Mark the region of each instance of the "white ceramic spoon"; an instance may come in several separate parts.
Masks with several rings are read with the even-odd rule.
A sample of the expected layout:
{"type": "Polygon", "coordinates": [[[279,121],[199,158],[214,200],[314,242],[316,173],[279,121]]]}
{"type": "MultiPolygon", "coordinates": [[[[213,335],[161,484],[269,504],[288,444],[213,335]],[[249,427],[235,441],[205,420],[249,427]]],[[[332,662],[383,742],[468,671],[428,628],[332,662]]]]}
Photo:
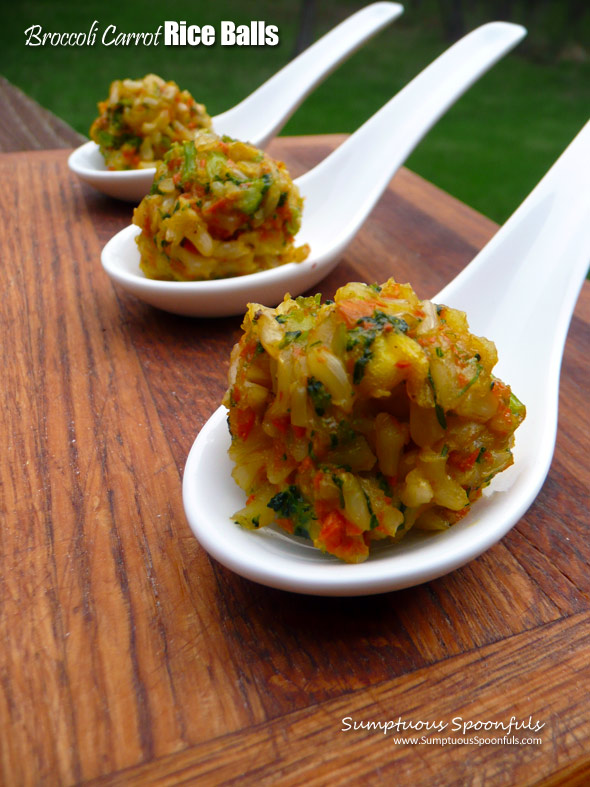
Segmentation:
{"type": "Polygon", "coordinates": [[[590,126],[589,122],[529,197],[470,264],[432,300],[467,311],[472,331],[495,340],[499,353],[498,376],[508,382],[527,407],[527,418],[516,433],[515,464],[495,479],[465,519],[441,534],[410,534],[398,544],[376,549],[363,565],[347,565],[320,553],[307,543],[267,528],[254,532],[242,529],[231,521],[232,513],[244,506],[244,495],[231,478],[232,465],[226,453],[230,443],[224,406],[219,408],[201,430],[188,457],[183,480],[184,507],[190,526],[202,546],[225,566],[248,578],[278,588],[318,595],[364,595],[407,587],[439,577],[473,559],[503,537],[527,510],[540,490],[550,466],[556,438],[560,366],[568,327],[590,260],[590,126]]]}
{"type": "MultiPolygon", "coordinates": [[[[314,88],[365,42],[403,13],[403,5],[385,1],[371,4],[351,16],[312,45],[236,106],[212,118],[214,130],[263,148],[280,130],[298,107],[314,88]]],[[[70,169],[91,186],[108,195],[123,200],[138,203],[150,190],[156,169],[151,168],[123,171],[108,171],[97,144],[91,141],[74,150],[67,161],[70,169]]]]}
{"type": "Polygon", "coordinates": [[[109,276],[137,297],[152,305],[171,312],[192,316],[223,316],[244,313],[248,302],[255,301],[270,306],[279,303],[287,291],[294,296],[313,286],[330,272],[373,208],[395,172],[434,123],[478,78],[522,39],[526,32],[521,26],[495,21],[476,29],[451,47],[425,69],[319,165],[296,180],[305,201],[302,227],[296,238],[296,243],[308,243],[312,249],[308,259],[301,263],[291,263],[269,270],[238,277],[196,282],[159,281],[146,278],[139,268],[140,256],[134,240],[140,229],[133,225],[124,229],[108,242],[102,252],[102,263],[109,276]]]}

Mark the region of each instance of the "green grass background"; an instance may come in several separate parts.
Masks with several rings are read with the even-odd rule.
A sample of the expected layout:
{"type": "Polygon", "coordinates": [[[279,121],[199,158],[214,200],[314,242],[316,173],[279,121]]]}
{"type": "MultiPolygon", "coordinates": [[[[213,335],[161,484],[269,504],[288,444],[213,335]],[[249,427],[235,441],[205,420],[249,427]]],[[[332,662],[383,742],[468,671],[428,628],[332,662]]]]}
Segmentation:
{"type": "MultiPolygon", "coordinates": [[[[92,0],[83,3],[22,0],[2,19],[0,73],[84,134],[96,114],[96,101],[107,96],[110,80],[127,76],[138,77],[152,71],[188,89],[214,115],[233,105],[291,59],[298,26],[302,0],[261,0],[255,3],[239,0],[179,2],[92,0]],[[94,47],[25,47],[25,28],[38,23],[48,32],[85,31],[96,18],[102,31],[111,23],[121,32],[153,31],[166,20],[186,20],[188,24],[215,24],[226,18],[242,24],[258,18],[279,26],[280,44],[275,47],[142,47],[103,47],[99,39],[94,47]]],[[[487,2],[463,2],[464,29],[508,15],[530,29],[526,41],[482,78],[429,133],[407,162],[408,167],[497,221],[503,223],[590,117],[590,4],[554,0],[487,2]],[[579,16],[572,23],[576,4],[579,16]]],[[[404,15],[357,53],[308,98],[287,125],[282,134],[309,134],[353,131],[451,43],[445,31],[445,0],[407,0],[404,15]]],[[[367,3],[316,0],[314,38],[367,3]]]]}

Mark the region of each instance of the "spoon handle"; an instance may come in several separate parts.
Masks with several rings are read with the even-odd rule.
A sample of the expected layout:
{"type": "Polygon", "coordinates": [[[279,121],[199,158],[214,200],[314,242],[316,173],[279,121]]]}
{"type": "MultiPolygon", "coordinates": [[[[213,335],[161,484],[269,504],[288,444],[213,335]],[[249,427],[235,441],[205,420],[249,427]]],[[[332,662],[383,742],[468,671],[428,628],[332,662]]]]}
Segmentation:
{"type": "Polygon", "coordinates": [[[333,29],[299,55],[244,100],[231,109],[213,118],[214,129],[221,134],[227,134],[263,147],[274,137],[310,92],[342,62],[362,45],[367,40],[403,13],[403,5],[391,2],[377,2],[366,7],[351,16],[333,29]]]}
{"type": "Polygon", "coordinates": [[[503,22],[492,22],[477,28],[448,49],[427,67],[353,134],[333,153],[313,169],[298,179],[300,190],[306,198],[306,227],[311,237],[325,236],[327,244],[335,237],[342,237],[341,249],[347,245],[375,204],[395,172],[426,133],[451,105],[484,73],[523,38],[527,31],[522,26],[503,22]],[[337,205],[337,210],[325,210],[328,205],[337,205]],[[341,195],[354,195],[345,200],[341,195]]]}
{"type": "Polygon", "coordinates": [[[590,120],[527,198],[472,262],[435,297],[437,301],[469,311],[471,328],[476,332],[490,332],[500,349],[514,345],[516,325],[519,336],[526,336],[526,351],[521,354],[506,352],[506,362],[500,352],[503,371],[507,376],[512,370],[504,371],[510,362],[521,377],[523,366],[531,366],[527,378],[538,384],[540,367],[545,388],[554,373],[558,381],[563,348],[576,301],[590,265],[590,120]]]}

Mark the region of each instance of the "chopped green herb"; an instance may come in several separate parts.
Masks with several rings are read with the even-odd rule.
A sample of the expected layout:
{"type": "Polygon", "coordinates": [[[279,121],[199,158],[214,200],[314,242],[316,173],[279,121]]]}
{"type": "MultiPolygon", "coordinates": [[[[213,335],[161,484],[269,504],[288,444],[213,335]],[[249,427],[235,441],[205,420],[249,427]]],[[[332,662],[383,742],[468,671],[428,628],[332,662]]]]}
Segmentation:
{"type": "Polygon", "coordinates": [[[207,179],[211,181],[222,181],[227,171],[227,157],[221,153],[216,151],[212,151],[201,155],[206,157],[205,161],[206,175],[207,179]]]}
{"type": "Polygon", "coordinates": [[[365,368],[367,364],[373,355],[372,351],[367,347],[365,347],[362,354],[360,358],[356,360],[353,370],[353,383],[358,385],[361,381],[363,377],[365,372],[365,368]]]}
{"type": "Polygon", "coordinates": [[[378,473],[378,479],[379,487],[384,493],[387,497],[393,497],[393,491],[389,482],[385,476],[381,473],[378,473]]]}
{"type": "Polygon", "coordinates": [[[194,141],[183,142],[184,159],[182,171],[182,182],[189,180],[196,169],[196,149],[194,141]]]}
{"type": "Polygon", "coordinates": [[[406,334],[409,329],[408,323],[402,318],[393,315],[389,315],[381,311],[376,310],[371,318],[363,318],[362,322],[373,324],[377,327],[382,328],[388,324],[392,325],[397,332],[406,334]]]}
{"type": "Polygon", "coordinates": [[[235,205],[240,211],[250,215],[254,213],[259,208],[266,193],[270,187],[272,180],[271,174],[265,173],[261,177],[251,181],[247,184],[239,198],[236,200],[235,205]]]}
{"type": "MultiPolygon", "coordinates": [[[[119,104],[114,108],[111,119],[111,123],[113,127],[117,130],[121,129],[123,125],[123,117],[124,107],[119,104]]],[[[103,131],[99,133],[104,133],[103,131]]]]}
{"type": "Polygon", "coordinates": [[[510,410],[513,415],[520,417],[521,415],[524,416],[525,411],[525,407],[515,395],[511,392],[510,396],[509,405],[510,410]]]}
{"type": "Polygon", "coordinates": [[[372,530],[379,526],[379,522],[376,516],[373,511],[371,504],[370,499],[366,492],[364,492],[365,499],[370,516],[370,529],[372,530]]]}
{"type": "Polygon", "coordinates": [[[99,145],[106,147],[113,147],[115,143],[115,137],[111,133],[101,130],[98,134],[99,145]]]}
{"type": "Polygon", "coordinates": [[[323,383],[312,376],[307,379],[307,392],[311,400],[317,415],[322,416],[324,415],[331,402],[331,395],[323,383]]]}
{"type": "Polygon", "coordinates": [[[338,476],[333,474],[332,479],[339,490],[339,497],[340,507],[344,510],[345,504],[343,493],[343,479],[338,476]]]}
{"type": "Polygon", "coordinates": [[[297,330],[293,331],[286,331],[283,338],[279,344],[279,349],[283,349],[289,345],[297,340],[302,334],[302,330],[297,330]]]}
{"type": "Polygon", "coordinates": [[[309,537],[309,532],[308,528],[311,522],[315,518],[312,507],[302,494],[300,489],[295,485],[291,485],[278,493],[269,501],[268,506],[278,514],[279,518],[289,519],[293,522],[295,535],[309,537]]]}
{"type": "Polygon", "coordinates": [[[443,429],[446,429],[447,426],[446,417],[444,410],[440,404],[436,403],[435,406],[435,412],[438,422],[443,429]]]}
{"type": "Polygon", "coordinates": [[[476,369],[476,373],[466,385],[459,391],[459,397],[466,393],[469,388],[476,382],[480,375],[483,370],[483,366],[478,362],[476,369]]]}
{"type": "Polygon", "coordinates": [[[443,429],[447,428],[446,418],[444,410],[441,405],[437,401],[437,396],[434,381],[432,376],[430,368],[428,372],[427,378],[432,390],[435,406],[435,412],[438,422],[443,429]]]}
{"type": "Polygon", "coordinates": [[[357,435],[355,430],[350,422],[343,420],[345,421],[339,421],[337,428],[338,440],[341,445],[347,443],[351,442],[356,439],[357,435]]]}
{"type": "Polygon", "coordinates": [[[364,376],[366,364],[371,360],[373,353],[371,347],[380,332],[388,325],[392,326],[396,332],[405,334],[409,329],[407,322],[401,318],[376,310],[372,316],[359,319],[355,327],[348,332],[348,336],[346,349],[350,351],[360,345],[362,348],[360,356],[355,362],[353,370],[353,384],[359,384],[364,376]]]}

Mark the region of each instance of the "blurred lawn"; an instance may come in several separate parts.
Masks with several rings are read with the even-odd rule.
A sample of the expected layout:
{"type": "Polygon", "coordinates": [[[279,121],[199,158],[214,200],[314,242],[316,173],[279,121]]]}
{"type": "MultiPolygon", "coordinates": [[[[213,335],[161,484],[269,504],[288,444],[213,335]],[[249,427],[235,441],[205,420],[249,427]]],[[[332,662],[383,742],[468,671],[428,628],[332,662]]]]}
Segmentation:
{"type": "MultiPolygon", "coordinates": [[[[185,0],[113,2],[92,0],[75,5],[65,0],[49,3],[39,0],[22,0],[3,20],[1,73],[84,134],[96,114],[96,101],[106,96],[111,79],[154,72],[186,88],[215,115],[242,99],[291,58],[298,25],[300,2],[221,0],[214,4],[197,0],[189,6],[185,0]],[[222,18],[241,24],[257,18],[279,26],[280,44],[276,47],[103,47],[99,42],[93,47],[24,47],[24,30],[32,24],[41,24],[45,31],[86,31],[96,18],[102,31],[111,23],[124,32],[153,31],[166,19],[217,25],[222,18]]],[[[590,116],[590,53],[575,44],[590,40],[587,13],[576,28],[569,31],[561,2],[545,0],[542,13],[532,14],[536,3],[510,3],[515,19],[529,26],[529,39],[476,84],[432,130],[407,162],[410,168],[500,223],[504,222],[590,116]],[[569,49],[570,57],[559,55],[569,49]]],[[[284,129],[283,134],[352,132],[447,46],[436,0],[407,0],[405,14],[355,55],[323,84],[302,106],[284,129]]],[[[317,0],[315,38],[367,3],[317,0]]],[[[468,4],[468,29],[497,17],[487,10],[493,3],[468,4]]]]}

